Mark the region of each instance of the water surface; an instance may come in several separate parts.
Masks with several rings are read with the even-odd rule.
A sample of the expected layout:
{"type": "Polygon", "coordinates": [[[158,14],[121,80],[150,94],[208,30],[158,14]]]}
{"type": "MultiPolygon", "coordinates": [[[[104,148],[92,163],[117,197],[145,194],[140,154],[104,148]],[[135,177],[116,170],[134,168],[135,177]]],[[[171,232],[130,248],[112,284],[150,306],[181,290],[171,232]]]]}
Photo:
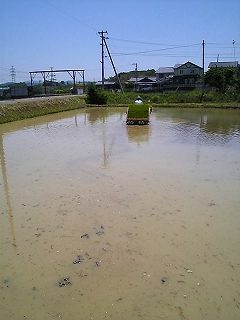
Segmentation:
{"type": "Polygon", "coordinates": [[[1,142],[0,206],[1,220],[0,293],[2,304],[0,313],[1,319],[161,319],[240,319],[240,314],[240,148],[240,110],[186,109],[161,109],[155,108],[149,126],[125,126],[125,110],[120,108],[94,108],[74,111],[6,124],[0,126],[1,142]]]}

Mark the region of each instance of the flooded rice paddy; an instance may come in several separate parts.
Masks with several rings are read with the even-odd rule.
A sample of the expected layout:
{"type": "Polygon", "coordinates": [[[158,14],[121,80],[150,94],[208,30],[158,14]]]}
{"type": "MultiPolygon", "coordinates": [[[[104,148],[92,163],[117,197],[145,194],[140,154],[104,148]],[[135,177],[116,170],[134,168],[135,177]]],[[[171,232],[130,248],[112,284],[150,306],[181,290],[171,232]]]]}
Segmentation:
{"type": "Polygon", "coordinates": [[[115,319],[119,320],[148,319],[174,320],[179,319],[240,319],[240,110],[185,109],[154,109],[149,126],[125,126],[125,108],[94,108],[74,111],[1,125],[0,219],[1,224],[0,243],[0,296],[1,300],[0,319],[24,319],[115,319]]]}

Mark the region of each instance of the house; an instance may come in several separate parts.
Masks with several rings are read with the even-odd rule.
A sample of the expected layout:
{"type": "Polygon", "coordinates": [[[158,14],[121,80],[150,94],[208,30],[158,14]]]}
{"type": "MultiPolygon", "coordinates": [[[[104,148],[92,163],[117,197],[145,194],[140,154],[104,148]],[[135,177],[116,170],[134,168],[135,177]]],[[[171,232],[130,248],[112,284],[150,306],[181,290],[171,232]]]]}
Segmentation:
{"type": "Polygon", "coordinates": [[[129,85],[133,84],[135,90],[138,91],[153,91],[156,83],[156,77],[154,76],[147,76],[143,77],[132,77],[124,84],[129,85]]]}
{"type": "MultiPolygon", "coordinates": [[[[117,82],[105,81],[104,82],[104,89],[108,91],[118,91],[119,89],[120,88],[118,83],[117,82]]],[[[97,83],[95,84],[97,88],[102,88],[102,81],[97,81],[99,82],[95,82],[97,83]]]]}
{"type": "Polygon", "coordinates": [[[203,74],[203,68],[196,65],[189,61],[183,64],[178,64],[174,66],[174,74],[172,84],[173,89],[175,89],[183,91],[187,91],[195,89],[199,86],[198,83],[200,78],[203,74]]]}
{"type": "Polygon", "coordinates": [[[199,77],[203,75],[203,68],[196,65],[189,61],[181,65],[178,64],[174,66],[174,81],[175,83],[188,84],[196,83],[196,82],[199,78],[199,77]]]}
{"type": "Polygon", "coordinates": [[[156,76],[154,77],[150,76],[140,77],[132,77],[125,83],[128,88],[134,89],[137,91],[141,91],[145,92],[149,91],[170,92],[178,90],[181,91],[188,91],[202,87],[199,83],[200,78],[203,74],[203,68],[189,61],[185,62],[187,63],[182,64],[178,64],[173,67],[161,67],[155,72],[156,76]]]}
{"type": "Polygon", "coordinates": [[[173,82],[172,81],[174,74],[174,68],[172,67],[160,67],[156,72],[157,90],[158,91],[163,92],[163,87],[168,85],[173,82]]]}
{"type": "Polygon", "coordinates": [[[160,67],[156,72],[156,81],[159,81],[163,79],[166,79],[173,76],[174,74],[174,68],[172,67],[160,67]]]}
{"type": "Polygon", "coordinates": [[[228,62],[220,62],[216,61],[218,62],[210,62],[208,66],[208,68],[216,67],[220,68],[224,68],[229,67],[238,68],[240,71],[240,64],[239,66],[238,61],[228,62]]]}

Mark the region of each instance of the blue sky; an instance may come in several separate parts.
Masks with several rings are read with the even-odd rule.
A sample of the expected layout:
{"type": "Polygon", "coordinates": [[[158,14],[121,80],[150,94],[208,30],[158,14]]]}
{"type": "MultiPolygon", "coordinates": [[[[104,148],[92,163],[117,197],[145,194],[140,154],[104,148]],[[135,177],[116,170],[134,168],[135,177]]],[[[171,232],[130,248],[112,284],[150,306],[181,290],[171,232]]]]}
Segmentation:
{"type": "MultiPolygon", "coordinates": [[[[107,43],[115,65],[117,72],[127,72],[136,68],[133,64],[137,63],[139,70],[174,66],[177,63],[183,63],[190,61],[202,67],[202,41],[205,40],[205,72],[210,61],[216,61],[217,57],[221,61],[229,61],[240,60],[240,0],[108,0],[5,0],[0,2],[0,83],[11,81],[10,70],[12,65],[16,72],[16,82],[29,80],[29,71],[57,69],[84,69],[86,81],[101,80],[101,40],[98,32],[102,30],[108,31],[108,38],[107,43]]],[[[105,78],[113,76],[114,72],[108,58],[105,58],[105,78]]],[[[57,74],[58,81],[71,79],[67,74],[57,74]]],[[[41,80],[40,75],[35,81],[41,80]]]]}

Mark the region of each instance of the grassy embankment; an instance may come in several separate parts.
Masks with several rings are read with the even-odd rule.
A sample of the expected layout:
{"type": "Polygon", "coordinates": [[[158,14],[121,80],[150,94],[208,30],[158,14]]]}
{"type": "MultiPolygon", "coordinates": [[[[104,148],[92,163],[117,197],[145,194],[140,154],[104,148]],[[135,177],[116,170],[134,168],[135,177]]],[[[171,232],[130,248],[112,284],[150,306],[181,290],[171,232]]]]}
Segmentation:
{"type": "MultiPolygon", "coordinates": [[[[173,107],[196,108],[240,108],[240,94],[232,93],[223,94],[210,92],[201,97],[201,92],[197,91],[195,91],[188,93],[178,93],[164,94],[158,93],[154,94],[141,94],[141,97],[144,103],[149,103],[154,107],[173,107]]],[[[83,97],[72,96],[74,97],[62,97],[58,99],[36,100],[29,99],[29,101],[25,101],[8,104],[4,104],[0,105],[0,124],[23,119],[35,117],[43,115],[76,109],[86,107],[86,103],[83,97]]],[[[125,107],[134,102],[138,94],[133,92],[123,94],[121,93],[107,93],[107,106],[125,107]]]]}
{"type": "Polygon", "coordinates": [[[48,114],[77,109],[86,106],[84,98],[74,96],[76,97],[63,97],[56,99],[36,100],[29,99],[29,101],[22,101],[9,104],[4,104],[0,105],[0,124],[23,119],[31,118],[48,114]]]}

